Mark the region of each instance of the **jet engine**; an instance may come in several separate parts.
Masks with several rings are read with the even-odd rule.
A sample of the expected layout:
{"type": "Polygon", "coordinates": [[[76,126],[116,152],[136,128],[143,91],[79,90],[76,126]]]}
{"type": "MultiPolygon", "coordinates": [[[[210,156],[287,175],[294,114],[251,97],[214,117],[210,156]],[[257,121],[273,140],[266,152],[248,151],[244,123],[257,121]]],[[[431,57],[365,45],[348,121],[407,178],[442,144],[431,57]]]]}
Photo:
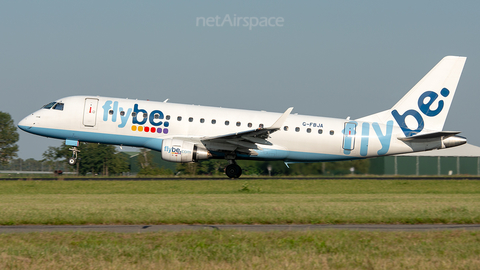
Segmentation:
{"type": "Polygon", "coordinates": [[[186,141],[179,139],[164,139],[162,143],[162,159],[168,161],[181,163],[194,162],[200,160],[208,159],[211,155],[207,149],[199,147],[192,142],[186,141]]]}

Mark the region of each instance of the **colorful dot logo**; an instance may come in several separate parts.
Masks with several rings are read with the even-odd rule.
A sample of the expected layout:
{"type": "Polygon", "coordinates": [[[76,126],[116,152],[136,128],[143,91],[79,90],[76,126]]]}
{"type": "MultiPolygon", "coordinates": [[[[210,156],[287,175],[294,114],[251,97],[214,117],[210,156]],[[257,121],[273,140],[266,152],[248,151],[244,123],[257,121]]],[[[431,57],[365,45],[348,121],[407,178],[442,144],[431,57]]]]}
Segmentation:
{"type": "MultiPolygon", "coordinates": [[[[146,127],[133,125],[131,128],[132,131],[144,132],[149,133],[157,133],[162,134],[160,133],[167,134],[168,134],[168,128],[164,128],[148,127],[148,126],[146,127]]],[[[168,123],[165,123],[165,126],[168,126],[168,123]]]]}

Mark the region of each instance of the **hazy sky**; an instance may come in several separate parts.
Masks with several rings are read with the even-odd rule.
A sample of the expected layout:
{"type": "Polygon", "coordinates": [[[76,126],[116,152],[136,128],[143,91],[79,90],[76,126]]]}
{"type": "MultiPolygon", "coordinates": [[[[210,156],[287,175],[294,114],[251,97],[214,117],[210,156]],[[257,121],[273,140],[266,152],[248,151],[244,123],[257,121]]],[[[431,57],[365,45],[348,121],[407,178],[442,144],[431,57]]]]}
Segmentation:
{"type": "MultiPolygon", "coordinates": [[[[472,144],[480,145],[478,117],[480,72],[480,1],[235,1],[1,1],[0,6],[0,110],[11,114],[16,123],[45,104],[65,96],[76,95],[95,95],[146,99],[162,101],[169,97],[170,102],[284,112],[290,106],[295,106],[294,113],[354,119],[390,108],[445,55],[468,56],[467,61],[444,130],[460,130],[472,144]],[[244,26],[231,26],[227,19],[223,26],[203,26],[201,18],[216,17],[223,19],[248,18],[275,17],[270,26],[244,26]]],[[[41,159],[42,153],[50,146],[59,146],[61,141],[28,134],[20,130],[19,157],[41,159]]]]}

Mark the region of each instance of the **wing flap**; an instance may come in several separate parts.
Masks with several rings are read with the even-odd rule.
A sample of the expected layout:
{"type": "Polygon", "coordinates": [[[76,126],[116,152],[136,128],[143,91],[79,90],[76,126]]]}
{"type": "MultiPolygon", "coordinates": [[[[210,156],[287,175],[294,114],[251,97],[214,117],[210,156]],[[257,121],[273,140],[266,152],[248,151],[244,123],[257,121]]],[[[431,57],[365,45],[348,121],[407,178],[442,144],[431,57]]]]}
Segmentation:
{"type": "Polygon", "coordinates": [[[254,143],[252,143],[247,141],[235,140],[226,140],[226,142],[231,144],[243,147],[249,149],[262,149],[259,146],[254,143]]]}
{"type": "Polygon", "coordinates": [[[272,143],[262,138],[255,137],[249,136],[242,136],[241,138],[245,140],[249,141],[253,143],[265,145],[272,145],[272,143]]]}

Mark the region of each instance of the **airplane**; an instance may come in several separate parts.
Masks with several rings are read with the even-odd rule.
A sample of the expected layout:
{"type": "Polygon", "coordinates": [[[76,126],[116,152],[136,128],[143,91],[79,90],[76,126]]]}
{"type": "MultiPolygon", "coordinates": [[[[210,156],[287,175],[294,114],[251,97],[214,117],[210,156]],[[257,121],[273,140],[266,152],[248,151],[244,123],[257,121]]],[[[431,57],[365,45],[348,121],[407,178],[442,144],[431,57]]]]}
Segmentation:
{"type": "Polygon", "coordinates": [[[353,120],[292,114],[293,107],[280,113],[179,104],[138,100],[95,96],[70,96],[49,103],[26,117],[17,124],[19,128],[32,134],[64,140],[66,145],[71,146],[72,157],[67,160],[71,166],[77,163],[79,142],[86,142],[138,147],[160,151],[164,160],[183,163],[209,159],[225,159],[229,162],[224,171],[229,178],[239,178],[243,171],[235,161],[240,159],[263,160],[283,160],[287,166],[291,163],[318,162],[360,159],[447,148],[465,144],[467,139],[458,135],[460,131],[443,131],[443,127],[467,57],[446,56],[432,69],[399,101],[390,109],[353,120]]]}

